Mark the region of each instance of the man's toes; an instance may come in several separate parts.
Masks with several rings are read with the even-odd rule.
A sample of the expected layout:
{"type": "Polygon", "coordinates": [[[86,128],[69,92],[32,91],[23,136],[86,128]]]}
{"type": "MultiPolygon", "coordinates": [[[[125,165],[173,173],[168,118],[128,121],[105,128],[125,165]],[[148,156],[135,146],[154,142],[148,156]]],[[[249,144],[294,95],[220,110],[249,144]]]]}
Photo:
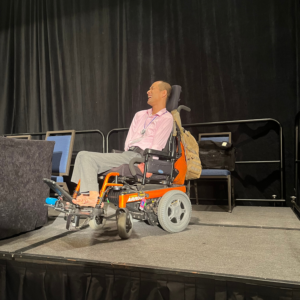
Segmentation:
{"type": "Polygon", "coordinates": [[[72,203],[77,204],[77,205],[80,204],[81,200],[80,202],[80,199],[76,198],[77,199],[72,199],[72,203]]]}

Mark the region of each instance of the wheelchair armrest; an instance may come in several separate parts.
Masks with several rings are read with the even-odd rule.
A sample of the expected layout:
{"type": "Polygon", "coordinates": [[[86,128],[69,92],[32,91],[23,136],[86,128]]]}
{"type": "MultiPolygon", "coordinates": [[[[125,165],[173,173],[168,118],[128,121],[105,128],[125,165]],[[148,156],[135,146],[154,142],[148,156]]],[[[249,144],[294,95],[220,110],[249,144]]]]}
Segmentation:
{"type": "Polygon", "coordinates": [[[135,157],[131,159],[129,163],[129,168],[132,175],[136,180],[137,182],[138,180],[138,176],[137,178],[135,167],[134,169],[134,164],[137,163],[141,163],[145,162],[145,158],[141,157],[143,158],[137,157],[135,157]]]}
{"type": "Polygon", "coordinates": [[[162,151],[152,149],[146,148],[148,149],[145,149],[143,154],[144,156],[148,155],[152,156],[156,156],[160,158],[169,159],[176,158],[170,155],[169,154],[169,153],[162,151]]]}

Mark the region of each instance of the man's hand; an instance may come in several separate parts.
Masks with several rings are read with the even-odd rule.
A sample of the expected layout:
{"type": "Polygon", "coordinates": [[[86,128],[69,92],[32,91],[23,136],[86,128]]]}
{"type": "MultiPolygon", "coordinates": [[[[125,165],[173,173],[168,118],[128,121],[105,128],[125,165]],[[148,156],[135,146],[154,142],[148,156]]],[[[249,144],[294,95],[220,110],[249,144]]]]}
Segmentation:
{"type": "MultiPolygon", "coordinates": [[[[142,173],[143,174],[144,174],[144,170],[145,166],[144,163],[140,163],[138,166],[138,167],[142,173]]],[[[152,176],[152,173],[148,173],[147,171],[146,176],[146,178],[148,178],[152,176]]]]}

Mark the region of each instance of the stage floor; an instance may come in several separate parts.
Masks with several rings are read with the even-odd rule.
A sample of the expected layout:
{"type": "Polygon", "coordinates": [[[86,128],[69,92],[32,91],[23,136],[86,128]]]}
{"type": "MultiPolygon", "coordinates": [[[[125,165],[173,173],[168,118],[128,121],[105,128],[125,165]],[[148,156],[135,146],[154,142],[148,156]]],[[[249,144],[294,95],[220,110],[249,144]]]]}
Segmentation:
{"type": "MultiPolygon", "coordinates": [[[[236,206],[231,214],[217,207],[193,206],[192,218],[189,226],[185,231],[175,234],[170,234],[157,227],[150,226],[143,222],[135,220],[133,233],[130,239],[122,240],[118,237],[114,216],[106,222],[106,230],[94,231],[88,227],[76,232],[65,230],[65,222],[62,215],[50,215],[48,224],[42,228],[8,239],[0,240],[0,251],[18,254],[27,254],[39,256],[105,262],[182,271],[189,272],[205,272],[212,274],[280,282],[290,282],[294,284],[300,284],[300,222],[290,208],[284,207],[254,207],[236,206]]],[[[112,208],[109,213],[114,214],[112,208]]]]}

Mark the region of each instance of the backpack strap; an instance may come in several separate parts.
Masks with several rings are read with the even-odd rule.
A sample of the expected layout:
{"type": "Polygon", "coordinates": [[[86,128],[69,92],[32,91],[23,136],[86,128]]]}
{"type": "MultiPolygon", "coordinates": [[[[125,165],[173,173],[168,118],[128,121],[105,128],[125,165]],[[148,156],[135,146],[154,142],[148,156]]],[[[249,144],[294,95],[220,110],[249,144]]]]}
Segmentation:
{"type": "MultiPolygon", "coordinates": [[[[184,131],[183,130],[180,117],[179,113],[176,109],[172,111],[171,110],[172,117],[173,115],[174,124],[176,124],[178,129],[179,129],[179,130],[182,135],[184,131]]],[[[176,126],[173,126],[173,136],[175,136],[178,134],[174,132],[174,127],[176,130],[176,126]]]]}

